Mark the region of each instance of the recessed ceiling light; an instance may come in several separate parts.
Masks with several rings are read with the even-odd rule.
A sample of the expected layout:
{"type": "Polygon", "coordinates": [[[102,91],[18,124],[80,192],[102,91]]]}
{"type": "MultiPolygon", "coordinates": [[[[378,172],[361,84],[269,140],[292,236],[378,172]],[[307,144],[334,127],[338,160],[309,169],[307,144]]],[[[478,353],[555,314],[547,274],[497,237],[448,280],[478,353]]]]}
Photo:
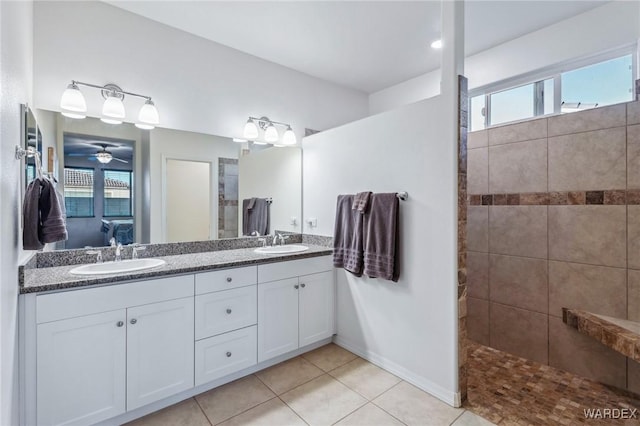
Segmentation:
{"type": "Polygon", "coordinates": [[[441,39],[437,39],[439,40],[436,40],[431,43],[431,47],[435,49],[441,49],[443,45],[441,39]]]}

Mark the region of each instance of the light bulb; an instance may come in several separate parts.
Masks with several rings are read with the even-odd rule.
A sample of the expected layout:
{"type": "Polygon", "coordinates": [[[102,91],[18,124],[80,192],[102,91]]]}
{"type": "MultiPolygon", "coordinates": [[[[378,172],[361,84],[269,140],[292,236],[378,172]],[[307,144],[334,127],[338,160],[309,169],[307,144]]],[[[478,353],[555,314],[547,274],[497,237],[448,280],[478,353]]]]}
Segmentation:
{"type": "Polygon", "coordinates": [[[109,124],[121,124],[125,116],[125,110],[122,101],[119,97],[113,95],[109,95],[106,99],[103,105],[101,122],[102,121],[109,124]]]}
{"type": "Polygon", "coordinates": [[[141,108],[139,112],[138,119],[138,123],[135,123],[136,127],[143,129],[148,130],[152,129],[159,124],[159,115],[157,110],[154,104],[151,99],[147,99],[145,103],[141,108]]]}
{"type": "Polygon", "coordinates": [[[87,108],[85,99],[82,93],[76,84],[72,82],[63,93],[60,103],[61,111],[63,115],[72,118],[81,119],[86,117],[86,112],[87,108]]]}
{"type": "Polygon", "coordinates": [[[295,134],[292,129],[289,125],[283,135],[282,145],[295,145],[297,142],[295,134]]]}
{"type": "Polygon", "coordinates": [[[431,47],[434,49],[441,49],[443,46],[442,40],[441,39],[437,39],[439,40],[436,40],[431,43],[431,47]]]}
{"type": "Polygon", "coordinates": [[[248,141],[247,139],[237,138],[232,138],[233,142],[239,143],[243,143],[248,141]]]}
{"type": "Polygon", "coordinates": [[[112,159],[112,155],[108,152],[104,151],[96,153],[96,157],[97,159],[100,163],[105,164],[109,163],[112,159]]]}
{"type": "Polygon", "coordinates": [[[270,143],[277,142],[279,139],[279,135],[276,128],[275,127],[271,122],[266,129],[264,137],[265,141],[270,143]]]}
{"type": "Polygon", "coordinates": [[[250,119],[248,119],[246,124],[244,128],[243,137],[249,140],[253,140],[258,138],[259,134],[258,128],[254,121],[250,119]]]}

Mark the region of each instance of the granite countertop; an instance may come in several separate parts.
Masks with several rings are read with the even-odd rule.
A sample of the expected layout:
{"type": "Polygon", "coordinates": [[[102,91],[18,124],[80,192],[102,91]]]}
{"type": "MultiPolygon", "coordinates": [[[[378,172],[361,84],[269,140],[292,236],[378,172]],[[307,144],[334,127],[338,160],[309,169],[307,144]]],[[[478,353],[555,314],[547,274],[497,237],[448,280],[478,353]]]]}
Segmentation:
{"type": "Polygon", "coordinates": [[[305,244],[310,248],[304,252],[281,254],[263,254],[255,253],[253,248],[222,250],[166,256],[153,256],[165,261],[167,264],[151,269],[126,273],[87,276],[71,275],[69,271],[79,265],[70,265],[53,267],[25,269],[20,284],[20,293],[33,293],[56,290],[124,282],[132,280],[153,278],[186,273],[200,272],[247,265],[255,265],[329,255],[333,252],[331,247],[305,244]]]}

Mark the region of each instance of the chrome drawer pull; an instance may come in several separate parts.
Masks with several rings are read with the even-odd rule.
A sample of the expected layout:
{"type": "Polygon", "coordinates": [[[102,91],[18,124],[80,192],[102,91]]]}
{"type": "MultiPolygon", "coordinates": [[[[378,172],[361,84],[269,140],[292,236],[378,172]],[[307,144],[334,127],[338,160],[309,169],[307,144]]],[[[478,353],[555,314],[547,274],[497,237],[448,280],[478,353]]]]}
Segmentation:
{"type": "Polygon", "coordinates": [[[232,277],[227,277],[226,280],[228,283],[232,282],[232,277]]]}
{"type": "Polygon", "coordinates": [[[227,314],[231,314],[232,312],[233,311],[229,308],[227,308],[226,311],[227,314]]]}
{"type": "Polygon", "coordinates": [[[132,324],[136,324],[137,323],[137,319],[134,318],[130,320],[131,325],[132,324]]]}
{"type": "Polygon", "coordinates": [[[294,289],[298,289],[299,287],[300,286],[296,284],[295,286],[294,284],[294,289]]]}
{"type": "Polygon", "coordinates": [[[302,283],[301,286],[303,288],[307,287],[306,286],[306,284],[302,283]]]}
{"type": "Polygon", "coordinates": [[[232,353],[230,352],[226,352],[226,356],[229,357],[231,357],[232,353]]]}
{"type": "Polygon", "coordinates": [[[124,322],[123,321],[119,321],[116,323],[117,327],[122,327],[124,326],[124,322]]]}

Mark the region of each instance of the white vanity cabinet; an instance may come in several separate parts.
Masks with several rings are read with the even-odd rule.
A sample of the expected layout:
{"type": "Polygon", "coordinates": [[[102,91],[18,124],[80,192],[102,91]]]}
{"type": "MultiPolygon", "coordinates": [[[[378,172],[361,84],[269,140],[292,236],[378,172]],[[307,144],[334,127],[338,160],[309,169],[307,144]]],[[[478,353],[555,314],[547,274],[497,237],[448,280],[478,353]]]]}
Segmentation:
{"type": "Polygon", "coordinates": [[[194,277],[190,275],[103,287],[40,295],[36,299],[36,383],[37,425],[85,425],[95,423],[193,387],[194,277]]]}
{"type": "Polygon", "coordinates": [[[329,256],[278,263],[258,266],[258,362],[264,361],[332,336],[334,332],[334,307],[335,293],[333,268],[329,256]]]}
{"type": "Polygon", "coordinates": [[[116,284],[21,295],[20,304],[22,425],[90,425],[98,423],[115,424],[163,407],[272,365],[328,342],[334,333],[334,274],[330,255],[297,260],[239,267],[185,275],[116,284]]]}

